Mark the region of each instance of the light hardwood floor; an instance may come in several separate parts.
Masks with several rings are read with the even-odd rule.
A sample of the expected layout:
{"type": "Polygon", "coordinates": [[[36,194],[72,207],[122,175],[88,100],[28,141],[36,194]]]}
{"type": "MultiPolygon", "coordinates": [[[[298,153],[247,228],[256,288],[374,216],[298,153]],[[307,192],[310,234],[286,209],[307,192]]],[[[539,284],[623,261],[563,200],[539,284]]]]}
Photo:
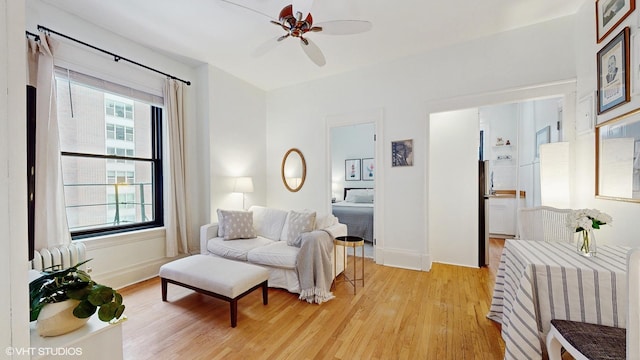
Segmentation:
{"type": "Polygon", "coordinates": [[[503,359],[504,343],[500,335],[500,326],[487,318],[497,265],[501,253],[502,241],[492,239],[490,267],[476,269],[434,263],[430,272],[424,272],[380,266],[367,259],[365,263],[365,286],[358,285],[356,296],[350,284],[340,281],[334,292],[336,298],[322,305],[310,304],[298,300],[296,295],[277,289],[269,289],[269,305],[263,306],[259,290],[238,301],[238,327],[230,328],[228,303],[169,284],[168,302],[161,302],[160,280],[156,278],[122,289],[128,318],[123,325],[125,359],[447,359],[503,359]]]}

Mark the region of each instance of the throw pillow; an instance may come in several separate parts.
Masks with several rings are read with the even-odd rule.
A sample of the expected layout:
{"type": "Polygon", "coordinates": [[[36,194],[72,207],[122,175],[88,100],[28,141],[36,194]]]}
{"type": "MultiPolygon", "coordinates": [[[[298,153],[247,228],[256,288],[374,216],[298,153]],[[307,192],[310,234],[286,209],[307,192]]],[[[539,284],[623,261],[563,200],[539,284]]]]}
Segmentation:
{"type": "Polygon", "coordinates": [[[313,230],[315,225],[316,212],[302,212],[290,211],[289,213],[287,226],[288,224],[287,244],[291,246],[295,246],[296,239],[300,234],[305,232],[309,232],[313,230]]]}
{"type": "Polygon", "coordinates": [[[222,213],[223,210],[219,209],[217,209],[218,225],[218,237],[224,237],[224,219],[222,213]]]}
{"type": "Polygon", "coordinates": [[[253,213],[246,211],[233,211],[221,210],[224,221],[223,229],[224,235],[224,240],[244,239],[255,238],[256,236],[256,232],[253,226],[253,213]]]}

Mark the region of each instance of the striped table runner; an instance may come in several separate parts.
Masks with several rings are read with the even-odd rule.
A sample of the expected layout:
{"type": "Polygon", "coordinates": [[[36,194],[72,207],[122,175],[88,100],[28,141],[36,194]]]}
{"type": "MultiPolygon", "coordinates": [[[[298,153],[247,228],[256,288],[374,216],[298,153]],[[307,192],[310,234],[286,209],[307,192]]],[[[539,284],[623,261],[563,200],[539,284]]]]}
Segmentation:
{"type": "Polygon", "coordinates": [[[551,319],[562,319],[586,322],[618,327],[625,327],[626,317],[626,254],[629,249],[621,246],[599,246],[597,256],[592,258],[587,258],[578,254],[574,245],[569,243],[516,240],[506,240],[497,274],[490,311],[487,317],[502,324],[502,336],[505,342],[505,359],[542,359],[544,340],[549,330],[551,319]]]}

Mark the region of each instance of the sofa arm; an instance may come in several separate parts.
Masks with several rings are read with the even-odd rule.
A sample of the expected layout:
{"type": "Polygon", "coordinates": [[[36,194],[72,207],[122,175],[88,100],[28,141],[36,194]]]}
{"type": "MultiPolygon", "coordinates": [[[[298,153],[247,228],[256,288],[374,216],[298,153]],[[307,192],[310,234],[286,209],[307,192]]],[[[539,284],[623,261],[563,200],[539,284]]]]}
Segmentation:
{"type": "Polygon", "coordinates": [[[209,253],[207,249],[207,244],[208,240],[212,238],[217,237],[218,233],[218,223],[212,223],[201,226],[200,231],[200,253],[205,255],[209,253]]]}
{"type": "Polygon", "coordinates": [[[347,236],[347,225],[340,223],[338,223],[324,229],[325,230],[329,232],[334,238],[340,236],[347,236]]]}

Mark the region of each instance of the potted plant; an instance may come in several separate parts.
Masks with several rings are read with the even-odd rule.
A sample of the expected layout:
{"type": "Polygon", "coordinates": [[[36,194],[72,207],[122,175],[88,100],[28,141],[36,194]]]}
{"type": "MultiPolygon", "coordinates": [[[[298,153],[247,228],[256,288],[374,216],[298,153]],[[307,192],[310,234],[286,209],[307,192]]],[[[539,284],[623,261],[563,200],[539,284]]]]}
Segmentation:
{"type": "Polygon", "coordinates": [[[114,319],[120,319],[125,309],[122,296],[116,291],[110,287],[98,284],[92,280],[89,274],[78,267],[91,260],[90,259],[69,268],[60,270],[45,270],[40,277],[34,280],[29,284],[30,298],[30,321],[38,320],[38,332],[43,336],[56,336],[74,330],[84,324],[97,310],[99,319],[105,322],[109,322],[114,319]],[[51,317],[51,326],[62,327],[53,330],[45,328],[44,321],[40,318],[43,310],[50,304],[56,304],[66,302],[67,306],[61,306],[60,313],[66,312],[73,315],[67,324],[63,324],[60,317],[51,317]],[[74,320],[73,316],[81,321],[74,320]]]}

